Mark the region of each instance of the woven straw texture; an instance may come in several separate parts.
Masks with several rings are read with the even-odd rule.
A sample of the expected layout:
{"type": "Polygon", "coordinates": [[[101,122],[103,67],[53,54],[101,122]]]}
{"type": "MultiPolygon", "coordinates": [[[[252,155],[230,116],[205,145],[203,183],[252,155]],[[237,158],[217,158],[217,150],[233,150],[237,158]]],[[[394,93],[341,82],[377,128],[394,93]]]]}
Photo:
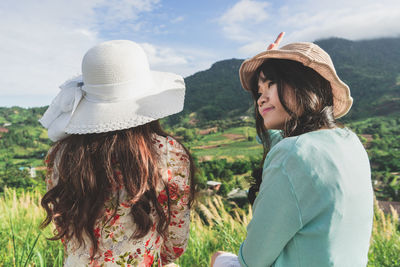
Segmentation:
{"type": "Polygon", "coordinates": [[[266,60],[272,58],[293,60],[300,62],[304,65],[313,69],[330,82],[333,91],[334,101],[334,114],[335,118],[339,118],[345,115],[351,108],[353,101],[352,97],[350,95],[350,88],[342,81],[341,81],[337,74],[332,61],[329,55],[317,45],[312,43],[293,43],[282,47],[282,48],[275,50],[267,50],[257,55],[250,59],[244,61],[241,66],[239,72],[241,83],[244,89],[251,91],[250,86],[252,77],[260,65],[266,60]]]}

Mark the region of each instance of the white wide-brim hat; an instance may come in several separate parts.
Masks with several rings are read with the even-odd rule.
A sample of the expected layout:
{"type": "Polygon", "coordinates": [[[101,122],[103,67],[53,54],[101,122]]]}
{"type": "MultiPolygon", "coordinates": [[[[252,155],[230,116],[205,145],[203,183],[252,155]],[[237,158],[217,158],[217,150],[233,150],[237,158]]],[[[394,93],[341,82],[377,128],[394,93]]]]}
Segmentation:
{"type": "Polygon", "coordinates": [[[303,42],[287,44],[279,49],[267,50],[258,54],[252,58],[245,60],[240,67],[239,74],[241,83],[244,89],[251,91],[251,85],[252,77],[263,62],[269,59],[284,59],[297,61],[317,72],[331,84],[333,96],[333,101],[334,117],[339,118],[347,114],[351,107],[354,99],[351,97],[349,87],[338,77],[332,61],[329,55],[324,50],[314,43],[303,42]]]}
{"type": "Polygon", "coordinates": [[[82,62],[82,75],[68,81],[60,86],[61,90],[40,120],[41,124],[48,129],[48,135],[51,140],[56,141],[60,140],[71,134],[82,134],[106,132],[125,129],[141,125],[182,111],[184,103],[185,89],[185,83],[181,76],[171,73],[155,71],[150,70],[146,55],[141,47],[134,42],[126,40],[115,40],[102,43],[90,49],[85,55],[82,62]]]}

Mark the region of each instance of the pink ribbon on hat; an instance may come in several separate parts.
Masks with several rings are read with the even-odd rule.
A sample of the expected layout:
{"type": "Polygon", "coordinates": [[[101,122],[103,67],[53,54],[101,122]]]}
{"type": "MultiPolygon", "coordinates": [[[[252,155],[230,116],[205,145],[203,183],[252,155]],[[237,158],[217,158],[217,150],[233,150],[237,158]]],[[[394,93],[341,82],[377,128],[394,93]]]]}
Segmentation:
{"type": "Polygon", "coordinates": [[[53,141],[57,141],[63,139],[69,135],[64,131],[66,127],[70,121],[72,116],[81,100],[83,96],[82,85],[83,87],[82,76],[80,75],[78,76],[66,81],[66,82],[59,86],[61,90],[52,102],[49,107],[46,111],[43,116],[39,121],[43,126],[48,129],[48,137],[53,141]]]}

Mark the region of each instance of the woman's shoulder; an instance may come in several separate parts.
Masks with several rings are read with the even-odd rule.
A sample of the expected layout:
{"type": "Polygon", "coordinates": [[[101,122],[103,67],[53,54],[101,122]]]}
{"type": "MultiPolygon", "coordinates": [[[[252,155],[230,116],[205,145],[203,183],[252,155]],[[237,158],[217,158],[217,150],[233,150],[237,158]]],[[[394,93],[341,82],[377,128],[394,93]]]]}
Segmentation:
{"type": "Polygon", "coordinates": [[[266,163],[271,164],[271,161],[275,161],[283,164],[290,159],[295,158],[303,164],[309,163],[311,164],[315,161],[321,160],[321,157],[328,157],[334,151],[336,151],[340,148],[352,146],[360,146],[360,143],[356,135],[350,130],[346,128],[336,128],[332,129],[326,129],[310,132],[297,136],[284,138],[271,149],[266,159],[266,163]]]}
{"type": "Polygon", "coordinates": [[[163,173],[163,178],[167,183],[171,184],[180,188],[184,188],[191,182],[189,181],[190,175],[190,158],[188,154],[182,144],[171,136],[161,136],[157,135],[154,139],[155,140],[155,144],[159,149],[160,152],[161,173],[163,173]]]}
{"type": "Polygon", "coordinates": [[[288,149],[296,151],[302,149],[306,149],[311,146],[318,146],[322,143],[334,143],[337,145],[343,144],[347,141],[354,141],[354,139],[358,139],[356,135],[348,128],[335,128],[331,129],[324,129],[313,131],[296,136],[290,137],[285,138],[274,147],[274,149],[288,149]]]}
{"type": "Polygon", "coordinates": [[[298,141],[299,137],[297,136],[295,137],[287,137],[282,139],[281,141],[274,145],[268,153],[265,159],[263,168],[272,167],[278,167],[278,165],[282,165],[287,159],[289,157],[296,154],[296,150],[297,150],[296,144],[298,141]]]}
{"type": "Polygon", "coordinates": [[[184,147],[179,141],[174,138],[170,136],[168,136],[154,135],[154,143],[158,148],[160,151],[161,155],[167,156],[169,158],[177,158],[182,159],[182,158],[186,159],[188,158],[188,154],[184,147]]]}
{"type": "Polygon", "coordinates": [[[346,128],[334,128],[332,129],[323,129],[303,134],[299,136],[295,141],[294,149],[298,155],[305,159],[320,160],[324,158],[328,158],[335,157],[343,153],[343,156],[349,156],[348,150],[353,151],[349,154],[353,154],[357,151],[364,150],[362,144],[355,133],[353,133],[350,129],[346,128]]]}
{"type": "MultiPolygon", "coordinates": [[[[334,186],[329,187],[328,184],[335,185],[340,181],[339,176],[345,174],[347,170],[348,161],[353,158],[358,158],[359,154],[353,151],[357,144],[353,145],[357,136],[348,129],[344,129],[336,128],[337,129],[315,131],[303,134],[298,136],[285,138],[273,147],[267,156],[264,166],[264,173],[276,171],[284,176],[289,180],[295,191],[298,189],[303,190],[305,185],[312,185],[309,190],[323,190],[320,188],[339,188],[334,186]]],[[[267,177],[270,184],[275,177],[267,177]]]]}

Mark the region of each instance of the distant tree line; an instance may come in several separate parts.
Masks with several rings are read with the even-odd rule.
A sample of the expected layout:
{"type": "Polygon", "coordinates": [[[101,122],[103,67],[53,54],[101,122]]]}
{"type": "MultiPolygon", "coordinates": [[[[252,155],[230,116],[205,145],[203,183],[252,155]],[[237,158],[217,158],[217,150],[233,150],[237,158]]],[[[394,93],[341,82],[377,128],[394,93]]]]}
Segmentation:
{"type": "Polygon", "coordinates": [[[37,176],[38,177],[32,178],[31,177],[28,169],[21,169],[17,166],[15,166],[7,162],[4,169],[0,171],[0,194],[4,192],[4,187],[20,189],[17,192],[21,192],[25,190],[31,190],[35,188],[39,188],[43,193],[45,190],[45,172],[43,171],[36,172],[37,176]]]}
{"type": "MultiPolygon", "coordinates": [[[[207,181],[217,181],[221,182],[221,188],[217,193],[224,196],[234,188],[238,188],[242,189],[243,179],[239,179],[235,178],[234,179],[235,175],[242,175],[250,172],[254,169],[260,167],[261,161],[261,157],[252,157],[248,159],[237,159],[231,163],[225,159],[216,159],[208,161],[197,162],[197,166],[198,172],[196,176],[197,177],[196,182],[200,189],[205,189],[207,181]]],[[[250,176],[245,178],[246,181],[250,180],[250,176]]]]}
{"type": "Polygon", "coordinates": [[[388,116],[386,117],[377,117],[350,123],[349,125],[359,136],[367,150],[371,165],[373,183],[377,198],[385,200],[400,201],[400,117],[392,116],[393,117],[388,116]]]}

